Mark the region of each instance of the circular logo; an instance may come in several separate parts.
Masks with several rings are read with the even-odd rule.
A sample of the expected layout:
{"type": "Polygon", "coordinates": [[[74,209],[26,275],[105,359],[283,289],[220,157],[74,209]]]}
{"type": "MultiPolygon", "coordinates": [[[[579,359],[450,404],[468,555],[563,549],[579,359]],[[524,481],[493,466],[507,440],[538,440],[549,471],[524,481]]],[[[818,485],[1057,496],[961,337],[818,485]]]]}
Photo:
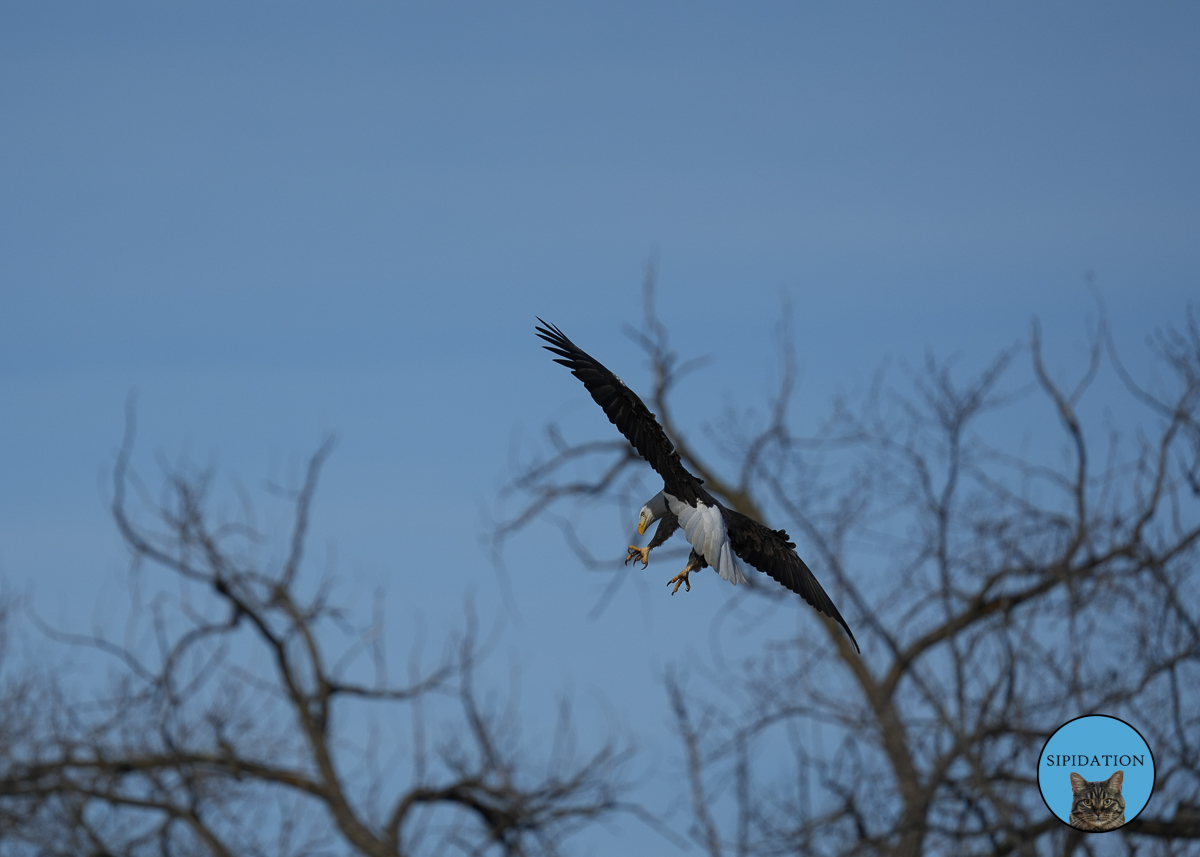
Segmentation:
{"type": "Polygon", "coordinates": [[[1155,782],[1155,768],[1153,756],[1145,740],[1137,730],[1120,719],[1105,715],[1087,715],[1069,721],[1052,734],[1043,748],[1038,765],[1038,781],[1041,794],[1047,806],[1056,817],[1075,828],[1090,832],[1104,832],[1117,829],[1137,816],[1149,801],[1155,782]]]}

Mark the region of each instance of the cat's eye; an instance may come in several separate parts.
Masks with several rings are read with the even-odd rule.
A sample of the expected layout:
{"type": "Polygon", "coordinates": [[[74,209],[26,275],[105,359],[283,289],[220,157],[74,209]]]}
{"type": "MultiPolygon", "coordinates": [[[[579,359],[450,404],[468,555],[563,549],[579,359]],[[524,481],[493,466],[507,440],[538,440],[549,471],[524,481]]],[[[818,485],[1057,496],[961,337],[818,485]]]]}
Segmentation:
{"type": "Polygon", "coordinates": [[[1110,799],[1104,801],[1104,805],[1107,806],[1111,805],[1114,802],[1110,799]]]}
{"type": "Polygon", "coordinates": [[[1091,806],[1092,802],[1090,799],[1086,799],[1081,803],[1085,806],[1091,806]]]}

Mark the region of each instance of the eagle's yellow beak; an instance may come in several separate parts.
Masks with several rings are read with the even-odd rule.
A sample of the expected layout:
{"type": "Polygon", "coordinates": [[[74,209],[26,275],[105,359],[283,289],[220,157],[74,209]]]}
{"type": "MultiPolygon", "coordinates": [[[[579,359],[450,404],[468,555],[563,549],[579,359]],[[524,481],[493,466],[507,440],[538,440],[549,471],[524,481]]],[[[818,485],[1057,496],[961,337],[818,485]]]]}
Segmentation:
{"type": "Polygon", "coordinates": [[[645,517],[640,517],[639,520],[637,529],[639,535],[643,535],[646,528],[646,521],[645,517]]]}

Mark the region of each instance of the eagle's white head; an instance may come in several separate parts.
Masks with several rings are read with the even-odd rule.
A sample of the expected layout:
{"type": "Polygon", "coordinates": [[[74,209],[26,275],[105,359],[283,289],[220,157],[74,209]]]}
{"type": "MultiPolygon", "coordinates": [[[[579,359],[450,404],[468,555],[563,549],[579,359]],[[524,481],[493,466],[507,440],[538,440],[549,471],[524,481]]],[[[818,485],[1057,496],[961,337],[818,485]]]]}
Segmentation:
{"type": "Polygon", "coordinates": [[[649,526],[663,516],[666,512],[668,507],[664,492],[660,491],[641,508],[638,523],[638,532],[641,536],[649,526]]]}

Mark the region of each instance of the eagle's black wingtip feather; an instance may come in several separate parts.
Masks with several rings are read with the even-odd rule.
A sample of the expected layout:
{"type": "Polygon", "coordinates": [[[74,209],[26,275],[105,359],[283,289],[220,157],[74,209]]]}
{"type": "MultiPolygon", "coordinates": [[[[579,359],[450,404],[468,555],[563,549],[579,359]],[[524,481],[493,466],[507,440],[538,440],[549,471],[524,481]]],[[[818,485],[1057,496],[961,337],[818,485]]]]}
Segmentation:
{"type": "Polygon", "coordinates": [[[542,322],[545,327],[535,328],[537,336],[549,344],[542,347],[553,353],[569,359],[578,358],[582,352],[554,325],[542,322]]]}
{"type": "Polygon", "coordinates": [[[857,653],[861,655],[861,649],[857,641],[852,632],[846,624],[842,622],[842,626],[848,635],[851,641],[854,646],[857,653]]]}
{"type": "Polygon", "coordinates": [[[855,648],[856,652],[861,653],[861,649],[855,637],[848,624],[834,605],[832,599],[829,599],[829,609],[820,609],[821,612],[838,623],[844,629],[855,648]]]}
{"type": "Polygon", "coordinates": [[[829,603],[829,610],[820,610],[826,615],[838,623],[845,631],[854,646],[857,653],[861,654],[861,649],[855,637],[848,624],[831,600],[830,598],[829,603]]]}
{"type": "Polygon", "coordinates": [[[535,330],[540,337],[549,341],[559,340],[566,343],[571,342],[556,325],[547,322],[535,316],[541,327],[535,326],[535,330]]]}

